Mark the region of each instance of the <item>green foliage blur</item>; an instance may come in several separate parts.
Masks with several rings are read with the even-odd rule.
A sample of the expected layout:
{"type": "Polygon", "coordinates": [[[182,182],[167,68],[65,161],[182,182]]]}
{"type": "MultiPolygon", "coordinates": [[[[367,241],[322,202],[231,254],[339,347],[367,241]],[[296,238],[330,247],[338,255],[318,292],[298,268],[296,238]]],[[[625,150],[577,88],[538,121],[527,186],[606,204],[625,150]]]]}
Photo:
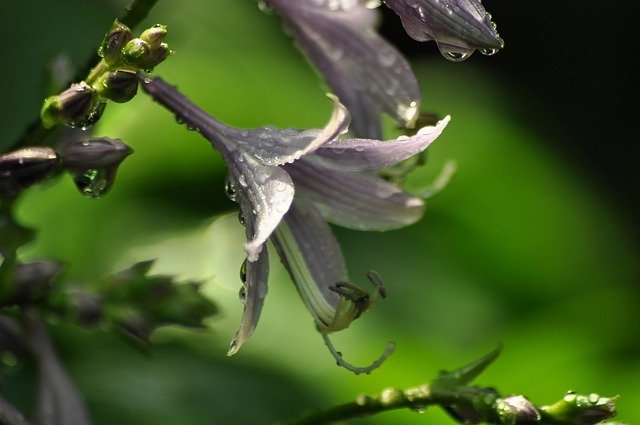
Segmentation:
{"type": "MultiPolygon", "coordinates": [[[[375,393],[388,386],[413,386],[434,377],[440,369],[453,369],[504,343],[504,353],[477,383],[495,387],[504,394],[524,394],[538,404],[551,403],[570,390],[620,396],[619,418],[630,423],[640,421],[640,328],[638,251],[618,214],[566,160],[544,149],[541,140],[562,138],[562,132],[541,119],[535,128],[513,119],[515,107],[536,115],[541,107],[527,99],[526,93],[482,68],[490,59],[477,55],[458,65],[439,58],[414,64],[423,86],[423,110],[453,115],[449,127],[429,151],[428,165],[415,171],[406,184],[414,189],[430,182],[448,158],[457,160],[458,172],[446,190],[429,202],[428,212],[419,224],[393,233],[365,233],[336,229],[354,281],[365,285],[365,272],[374,268],[384,279],[390,295],[334,340],[349,362],[364,363],[374,360],[389,339],[397,343],[396,353],[371,376],[356,376],[336,367],[282,266],[273,255],[269,294],[255,335],[234,358],[224,356],[241,316],[239,269],[243,259],[243,229],[238,223],[236,206],[224,197],[224,163],[203,138],[175,123],[174,117],[141,93],[128,105],[109,104],[95,134],[122,139],[136,151],[120,168],[114,189],[103,200],[84,199],[67,176],[28,190],[16,209],[21,224],[38,229],[37,241],[19,252],[23,259],[50,258],[66,262],[65,276],[72,280],[94,279],[147,259],[158,258],[151,273],[176,274],[179,278],[205,281],[204,291],[224,312],[210,321],[206,330],[161,329],[153,335],[151,355],[143,356],[113,335],[61,323],[52,327],[60,354],[86,398],[96,424],[267,424],[294,418],[310,410],[349,401],[359,394],[375,393]]],[[[261,13],[254,1],[190,0],[186,2],[160,1],[145,24],[164,23],[170,31],[167,40],[176,54],[154,70],[213,115],[238,128],[265,125],[321,127],[332,109],[318,76],[295,49],[277,17],[261,13]]],[[[11,17],[0,29],[3,44],[0,86],[4,105],[0,120],[3,147],[11,142],[37,114],[44,96],[45,65],[58,54],[67,53],[75,65],[83,62],[121,11],[124,2],[27,0],[10,4],[11,17]]],[[[1,392],[27,413],[33,407],[35,383],[33,364],[5,365],[1,392]]],[[[421,414],[409,411],[389,412],[354,424],[452,424],[452,420],[436,408],[421,414]]],[[[390,122],[387,129],[390,138],[399,134],[390,122]]]]}

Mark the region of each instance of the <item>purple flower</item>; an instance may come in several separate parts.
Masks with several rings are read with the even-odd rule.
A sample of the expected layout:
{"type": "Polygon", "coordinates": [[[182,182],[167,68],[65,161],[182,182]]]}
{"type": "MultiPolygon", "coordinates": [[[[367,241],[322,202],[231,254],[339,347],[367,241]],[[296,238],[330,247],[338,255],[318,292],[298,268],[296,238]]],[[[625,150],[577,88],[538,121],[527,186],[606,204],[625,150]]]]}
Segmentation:
{"type": "MultiPolygon", "coordinates": [[[[334,109],[328,124],[322,129],[301,130],[289,128],[264,127],[252,130],[244,130],[226,126],[204,112],[175,89],[158,78],[144,78],[143,89],[157,101],[175,113],[187,126],[200,132],[224,158],[229,168],[227,194],[239,204],[247,238],[246,248],[247,258],[241,271],[244,287],[244,312],[240,327],[230,346],[229,355],[235,354],[255,329],[267,291],[268,259],[264,245],[270,237],[333,354],[339,357],[326,338],[326,334],[343,329],[368,309],[376,295],[385,293],[376,274],[368,276],[378,289],[371,296],[349,282],[340,248],[327,222],[359,230],[385,230],[399,228],[413,223],[421,218],[424,206],[423,200],[378,177],[377,171],[398,163],[423,151],[437,138],[449,121],[449,116],[435,126],[422,128],[413,136],[385,142],[365,139],[338,140],[338,136],[347,131],[350,117],[344,106],[333,95],[334,109]]],[[[369,369],[354,369],[365,372],[369,369]]]]}
{"type": "Polygon", "coordinates": [[[268,5],[284,18],[288,28],[297,41],[297,45],[320,72],[327,83],[353,116],[351,129],[356,136],[377,139],[382,137],[380,114],[384,111],[404,126],[413,127],[421,99],[420,89],[415,76],[408,63],[398,51],[375,32],[375,26],[378,16],[377,11],[367,8],[364,0],[269,0],[268,5]]]}
{"type": "Polygon", "coordinates": [[[385,0],[386,4],[400,16],[404,27],[407,33],[416,40],[423,41],[435,40],[442,54],[448,59],[455,61],[460,61],[466,59],[477,49],[484,54],[490,55],[495,53],[504,46],[504,42],[497,33],[495,25],[479,0],[385,0]]]}

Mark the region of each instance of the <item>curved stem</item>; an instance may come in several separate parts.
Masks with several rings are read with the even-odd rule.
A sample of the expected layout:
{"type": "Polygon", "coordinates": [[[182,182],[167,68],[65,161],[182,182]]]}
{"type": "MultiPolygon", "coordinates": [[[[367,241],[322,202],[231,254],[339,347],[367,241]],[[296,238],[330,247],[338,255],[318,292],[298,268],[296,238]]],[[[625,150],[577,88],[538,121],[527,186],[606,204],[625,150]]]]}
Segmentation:
{"type": "Polygon", "coordinates": [[[382,365],[382,364],[393,352],[395,348],[395,342],[388,342],[384,352],[379,357],[379,358],[369,365],[364,367],[355,366],[343,359],[342,353],[336,350],[327,333],[321,333],[325,344],[336,361],[337,365],[346,369],[356,374],[368,374],[382,365]]]}

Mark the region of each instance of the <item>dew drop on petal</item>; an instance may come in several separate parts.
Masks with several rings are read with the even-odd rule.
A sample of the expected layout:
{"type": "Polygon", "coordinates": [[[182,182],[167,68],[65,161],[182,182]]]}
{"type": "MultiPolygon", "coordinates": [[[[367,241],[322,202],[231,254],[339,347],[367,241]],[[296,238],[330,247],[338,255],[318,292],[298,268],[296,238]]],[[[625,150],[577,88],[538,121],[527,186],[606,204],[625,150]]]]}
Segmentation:
{"type": "Polygon", "coordinates": [[[247,259],[245,259],[242,264],[239,272],[240,280],[244,283],[246,283],[247,273],[247,259]]]}
{"type": "Polygon", "coordinates": [[[463,61],[469,57],[470,53],[453,52],[449,51],[443,51],[442,54],[445,58],[451,61],[455,62],[459,62],[463,61]]]}
{"type": "Polygon", "coordinates": [[[480,49],[480,53],[484,55],[490,56],[496,54],[498,51],[498,49],[488,48],[482,48],[484,49],[480,49]]]}
{"type": "Polygon", "coordinates": [[[225,193],[226,195],[231,201],[236,202],[237,200],[237,189],[234,182],[233,182],[231,178],[227,175],[227,177],[225,181],[225,193]]]}

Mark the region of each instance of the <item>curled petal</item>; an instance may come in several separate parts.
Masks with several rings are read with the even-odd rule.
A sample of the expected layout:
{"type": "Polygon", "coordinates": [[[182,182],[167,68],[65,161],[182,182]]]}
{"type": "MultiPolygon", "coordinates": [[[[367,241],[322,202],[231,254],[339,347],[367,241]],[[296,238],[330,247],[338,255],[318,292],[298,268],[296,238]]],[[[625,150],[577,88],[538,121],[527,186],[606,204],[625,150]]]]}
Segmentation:
{"type": "Polygon", "coordinates": [[[420,101],[420,90],[417,80],[408,63],[397,50],[374,32],[373,24],[367,27],[351,24],[351,17],[358,13],[358,22],[366,22],[360,15],[367,14],[375,15],[375,11],[367,9],[359,4],[340,11],[331,11],[324,7],[315,7],[307,2],[271,0],[274,9],[285,18],[301,49],[322,74],[326,82],[335,92],[352,114],[352,130],[359,137],[381,139],[380,113],[384,111],[404,125],[411,125],[415,119],[420,101]]]}
{"type": "Polygon", "coordinates": [[[292,162],[303,155],[313,151],[320,146],[336,138],[341,134],[347,131],[350,120],[349,112],[340,102],[336,96],[329,94],[328,96],[334,105],[333,111],[328,123],[323,129],[302,131],[295,129],[281,129],[273,127],[265,127],[252,130],[243,130],[227,127],[224,131],[225,135],[244,151],[253,155],[266,165],[280,165],[292,162]]]}
{"type": "Polygon", "coordinates": [[[282,168],[264,165],[252,156],[241,151],[237,150],[223,153],[229,165],[229,171],[233,177],[233,181],[239,194],[238,198],[244,217],[253,224],[247,227],[247,242],[245,247],[249,262],[257,261],[258,255],[261,251],[265,242],[276,228],[289,208],[294,196],[294,190],[293,183],[289,175],[282,168]]]}
{"type": "Polygon", "coordinates": [[[384,141],[361,139],[354,139],[338,140],[327,143],[316,150],[314,155],[322,161],[323,166],[342,171],[355,171],[379,169],[395,165],[425,150],[442,132],[450,120],[449,115],[433,126],[427,126],[419,130],[416,135],[410,137],[400,136],[396,140],[384,141]]]}
{"type": "Polygon", "coordinates": [[[267,250],[263,250],[259,255],[257,261],[245,263],[246,269],[244,272],[244,292],[241,298],[244,304],[244,308],[240,326],[233,339],[226,355],[230,356],[235,354],[252,334],[256,327],[268,289],[267,284],[269,269],[268,255],[267,250]]]}
{"type": "Polygon", "coordinates": [[[285,167],[296,183],[296,192],[312,201],[325,219],[338,225],[357,230],[387,230],[404,227],[413,223],[421,218],[424,206],[422,199],[411,196],[397,187],[372,174],[336,171],[327,169],[308,156],[285,167]]]}
{"type": "Polygon", "coordinates": [[[337,282],[346,280],[347,273],[340,247],[328,225],[314,206],[303,199],[296,198],[294,202],[272,238],[281,260],[287,269],[299,293],[318,324],[324,326],[329,326],[334,319],[339,301],[339,295],[329,288],[337,282]]]}

